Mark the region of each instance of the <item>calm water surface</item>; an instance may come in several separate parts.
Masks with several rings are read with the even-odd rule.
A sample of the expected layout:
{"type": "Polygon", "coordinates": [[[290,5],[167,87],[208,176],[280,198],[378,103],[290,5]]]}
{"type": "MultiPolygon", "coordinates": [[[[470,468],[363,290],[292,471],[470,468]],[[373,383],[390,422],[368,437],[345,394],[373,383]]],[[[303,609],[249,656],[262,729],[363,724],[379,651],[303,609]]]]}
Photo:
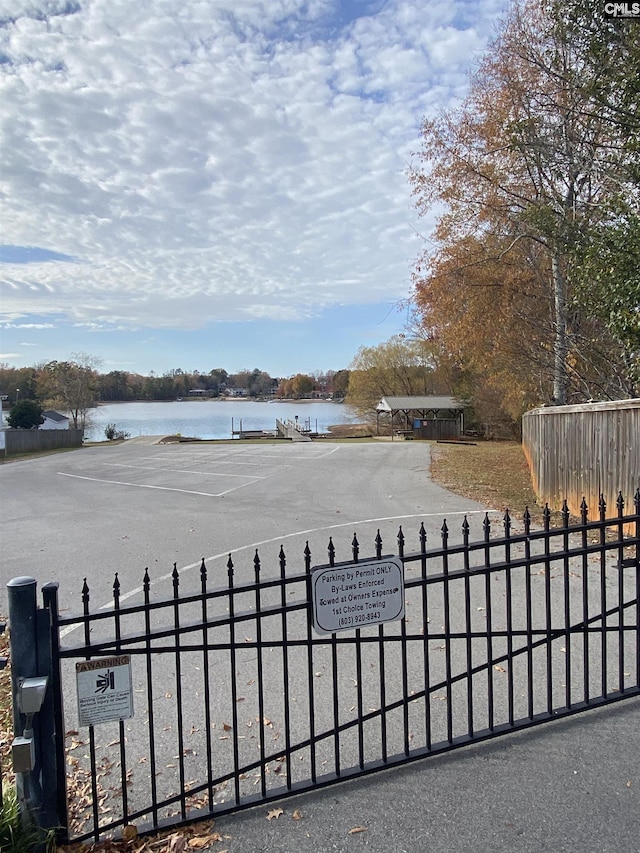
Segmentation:
{"type": "Polygon", "coordinates": [[[232,428],[238,430],[241,424],[244,430],[275,430],[276,418],[281,420],[294,419],[298,415],[298,422],[314,431],[326,432],[329,425],[355,422],[357,418],[354,411],[343,404],[328,402],[269,402],[201,400],[187,400],[167,402],[137,402],[102,405],[89,411],[85,436],[88,441],[105,441],[104,428],[110,423],[134,437],[142,435],[172,435],[177,434],[204,439],[231,439],[232,428]]]}

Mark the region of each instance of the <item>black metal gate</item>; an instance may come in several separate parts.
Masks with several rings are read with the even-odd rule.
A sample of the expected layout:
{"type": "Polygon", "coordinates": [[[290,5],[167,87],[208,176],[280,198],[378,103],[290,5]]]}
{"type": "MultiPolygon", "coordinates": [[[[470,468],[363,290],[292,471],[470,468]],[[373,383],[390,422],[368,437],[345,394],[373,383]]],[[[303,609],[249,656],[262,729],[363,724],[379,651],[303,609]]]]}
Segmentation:
{"type": "MultiPolygon", "coordinates": [[[[266,572],[256,551],[250,578],[238,583],[239,573],[229,557],[226,584],[212,589],[203,560],[198,590],[185,591],[174,568],[172,598],[154,601],[147,572],[138,601],[122,603],[116,575],[111,609],[92,610],[87,582],[83,589],[84,613],[70,618],[59,614],[56,584],[43,588],[45,606],[51,613],[58,722],[74,717],[75,663],[115,656],[130,656],[135,717],[76,730],[67,727],[66,743],[58,742],[59,796],[65,798],[66,774],[74,775],[66,831],[67,840],[97,839],[135,823],[140,831],[240,809],[510,732],[640,693],[640,490],[628,515],[620,495],[615,516],[608,519],[603,501],[596,520],[589,520],[585,503],[579,523],[571,523],[565,505],[560,526],[552,528],[547,510],[542,528],[534,530],[527,512],[518,527],[507,512],[496,531],[486,515],[481,540],[471,542],[466,517],[455,537],[444,522],[438,547],[429,547],[423,524],[410,552],[400,527],[396,550],[404,566],[406,611],[402,620],[324,636],[316,634],[311,625],[312,557],[308,547],[293,573],[281,547],[276,571],[266,572]],[[67,643],[82,631],[81,641],[67,643]]],[[[355,535],[350,548],[350,563],[364,563],[355,535]]],[[[386,547],[378,534],[371,551],[380,559],[386,547]]],[[[340,567],[330,539],[328,565],[340,567]]]]}

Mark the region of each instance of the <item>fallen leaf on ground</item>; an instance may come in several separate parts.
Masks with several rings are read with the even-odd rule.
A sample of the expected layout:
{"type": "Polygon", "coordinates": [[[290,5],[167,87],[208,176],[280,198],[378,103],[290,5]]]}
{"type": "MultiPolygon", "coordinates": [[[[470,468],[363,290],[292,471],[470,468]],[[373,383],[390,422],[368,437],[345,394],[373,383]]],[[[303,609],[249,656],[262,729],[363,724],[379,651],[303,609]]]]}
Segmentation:
{"type": "Polygon", "coordinates": [[[172,853],[184,853],[187,846],[187,842],[184,836],[180,834],[174,834],[170,839],[168,850],[172,853]]]}
{"type": "Polygon", "coordinates": [[[356,826],[349,830],[347,834],[351,835],[356,834],[367,831],[367,828],[362,826],[356,826]]]}
{"type": "Polygon", "coordinates": [[[297,821],[301,819],[302,819],[303,815],[300,810],[296,808],[293,812],[292,817],[293,820],[297,821]]]}
{"type": "Polygon", "coordinates": [[[267,816],[267,820],[271,821],[273,818],[278,819],[285,811],[281,808],[274,808],[268,812],[267,816]]]}
{"type": "Polygon", "coordinates": [[[198,850],[207,848],[222,840],[222,836],[218,832],[205,836],[201,836],[190,839],[188,843],[188,848],[198,850]]]}
{"type": "Polygon", "coordinates": [[[138,834],[137,826],[130,824],[124,826],[122,832],[122,837],[124,841],[128,842],[136,838],[138,834]]]}

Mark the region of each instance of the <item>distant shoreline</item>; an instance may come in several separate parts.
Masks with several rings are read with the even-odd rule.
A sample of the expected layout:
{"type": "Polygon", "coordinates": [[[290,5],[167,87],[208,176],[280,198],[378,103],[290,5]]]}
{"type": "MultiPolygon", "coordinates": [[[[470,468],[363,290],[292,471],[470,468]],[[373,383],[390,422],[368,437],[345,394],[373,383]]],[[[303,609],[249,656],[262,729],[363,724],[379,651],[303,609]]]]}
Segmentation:
{"type": "Polygon", "coordinates": [[[192,402],[196,403],[207,402],[223,403],[227,402],[240,403],[262,403],[269,404],[273,403],[292,404],[311,404],[324,403],[340,405],[344,405],[344,400],[338,400],[318,398],[289,399],[283,398],[259,399],[247,397],[185,397],[178,399],[174,398],[169,400],[155,399],[151,400],[147,399],[119,400],[102,400],[97,403],[96,407],[111,405],[122,405],[134,403],[161,403],[166,404],[174,402],[192,402]]]}

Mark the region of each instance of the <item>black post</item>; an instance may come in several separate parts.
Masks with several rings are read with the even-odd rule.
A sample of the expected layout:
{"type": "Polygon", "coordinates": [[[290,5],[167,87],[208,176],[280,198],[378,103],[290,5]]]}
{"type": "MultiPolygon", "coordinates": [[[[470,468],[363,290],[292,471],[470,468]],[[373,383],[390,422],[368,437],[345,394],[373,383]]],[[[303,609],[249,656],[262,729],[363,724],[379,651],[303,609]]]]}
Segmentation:
{"type": "MultiPolygon", "coordinates": [[[[23,735],[28,718],[19,711],[19,689],[21,680],[38,676],[37,631],[37,614],[36,593],[37,583],[34,578],[22,576],[11,580],[7,583],[9,619],[11,635],[12,688],[14,734],[19,737],[23,735]]],[[[40,770],[39,749],[35,749],[35,763],[31,772],[16,773],[16,790],[23,820],[27,822],[39,821],[39,814],[42,803],[42,796],[39,778],[40,770]]],[[[34,745],[39,743],[39,721],[36,714],[33,723],[33,731],[34,745]]]]}

